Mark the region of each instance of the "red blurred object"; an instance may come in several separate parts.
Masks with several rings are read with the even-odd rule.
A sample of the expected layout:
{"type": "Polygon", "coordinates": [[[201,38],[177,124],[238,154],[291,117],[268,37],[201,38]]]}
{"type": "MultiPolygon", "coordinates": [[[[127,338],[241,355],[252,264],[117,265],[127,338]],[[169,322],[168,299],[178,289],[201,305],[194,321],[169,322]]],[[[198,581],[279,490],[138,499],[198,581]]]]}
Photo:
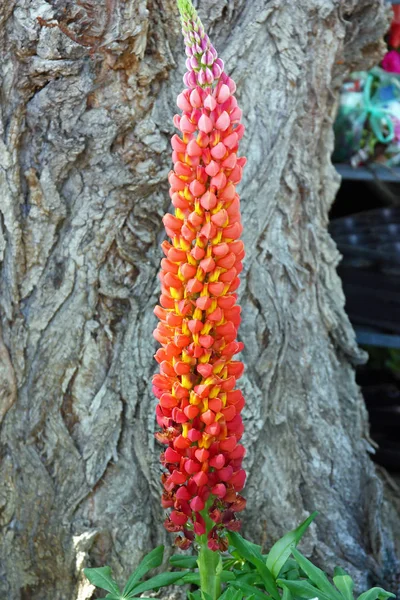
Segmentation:
{"type": "Polygon", "coordinates": [[[399,48],[400,44],[400,5],[392,5],[394,16],[389,33],[388,43],[391,47],[395,49],[399,48]]]}

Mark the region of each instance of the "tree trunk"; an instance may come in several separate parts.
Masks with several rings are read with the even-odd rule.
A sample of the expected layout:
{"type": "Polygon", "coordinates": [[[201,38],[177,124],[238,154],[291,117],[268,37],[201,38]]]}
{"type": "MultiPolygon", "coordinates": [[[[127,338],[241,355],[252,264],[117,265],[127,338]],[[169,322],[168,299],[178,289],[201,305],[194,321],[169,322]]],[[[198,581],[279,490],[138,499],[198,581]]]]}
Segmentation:
{"type": "MultiPolygon", "coordinates": [[[[150,380],[155,369],[152,310],[157,300],[162,216],[168,210],[167,175],[171,165],[169,139],[184,67],[183,44],[174,0],[4,0],[0,7],[2,89],[0,156],[0,314],[1,471],[0,484],[0,596],[12,600],[66,600],[91,598],[94,589],[82,577],[81,566],[110,564],[122,580],[148,549],[163,541],[171,549],[172,538],[162,529],[160,449],[154,439],[154,406],[150,380]]],[[[321,512],[303,548],[330,571],[336,563],[350,570],[361,587],[373,582],[397,590],[399,569],[394,539],[400,528],[388,478],[379,478],[371,461],[366,410],[354,378],[353,366],[364,359],[343,308],[344,298],[335,269],[340,257],[327,232],[328,212],[340,181],[330,161],[333,140],[332,127],[341,79],[350,68],[366,68],[379,59],[389,15],[382,0],[202,0],[199,13],[237,85],[247,131],[241,148],[248,161],[241,189],[247,258],[242,283],[244,360],[247,367],[242,386],[248,403],[245,415],[248,480],[244,533],[267,546],[316,508],[321,512]]]]}

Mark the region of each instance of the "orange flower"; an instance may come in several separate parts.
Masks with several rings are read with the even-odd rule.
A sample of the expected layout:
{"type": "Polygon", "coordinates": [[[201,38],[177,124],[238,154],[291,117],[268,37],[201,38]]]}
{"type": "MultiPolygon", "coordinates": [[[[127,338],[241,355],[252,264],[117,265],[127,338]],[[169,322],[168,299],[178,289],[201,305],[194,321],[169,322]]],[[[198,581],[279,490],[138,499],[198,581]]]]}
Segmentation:
{"type": "MultiPolygon", "coordinates": [[[[168,446],[160,458],[166,471],[163,477],[163,506],[174,508],[166,523],[167,530],[184,531],[192,528],[198,536],[206,532],[206,523],[200,513],[206,509],[209,515],[222,515],[209,534],[209,548],[214,549],[224,545],[223,536],[225,524],[231,529],[236,528],[234,510],[243,510],[245,500],[237,494],[244,488],[245,474],[241,464],[245,451],[240,442],[244,430],[241,414],[245,401],[240,390],[235,389],[236,381],[243,373],[243,364],[233,358],[244,346],[237,338],[241,310],[237,303],[237,292],[244,253],[243,242],[239,239],[242,231],[239,196],[236,191],[246,160],[236,154],[245,128],[240,122],[242,113],[233,94],[236,88],[232,79],[226,75],[194,9],[187,3],[188,10],[182,15],[190,75],[186,74],[185,81],[188,86],[178,97],[177,104],[181,111],[173,120],[181,135],[174,135],[171,141],[174,168],[169,175],[171,201],[175,209],[174,215],[166,214],[162,220],[170,240],[161,244],[165,257],[161,263],[161,298],[155,312],[160,321],[153,335],[161,345],[155,356],[161,370],[153,379],[154,392],[159,401],[156,411],[157,421],[162,430],[157,435],[158,440],[168,446]]],[[[190,541],[187,536],[177,544],[186,547],[190,541]]]]}

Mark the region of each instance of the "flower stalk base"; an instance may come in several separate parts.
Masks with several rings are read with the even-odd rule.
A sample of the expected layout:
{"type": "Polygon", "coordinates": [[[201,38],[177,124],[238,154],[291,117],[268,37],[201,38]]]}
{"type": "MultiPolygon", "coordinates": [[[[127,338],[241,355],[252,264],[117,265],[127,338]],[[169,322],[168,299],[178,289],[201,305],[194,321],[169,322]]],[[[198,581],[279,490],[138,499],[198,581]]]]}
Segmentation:
{"type": "Polygon", "coordinates": [[[200,544],[197,564],[198,564],[200,579],[200,588],[203,594],[204,592],[203,600],[217,600],[221,594],[221,584],[220,573],[222,569],[220,553],[210,550],[207,545],[207,540],[206,536],[200,536],[205,538],[203,543],[200,544]]]}

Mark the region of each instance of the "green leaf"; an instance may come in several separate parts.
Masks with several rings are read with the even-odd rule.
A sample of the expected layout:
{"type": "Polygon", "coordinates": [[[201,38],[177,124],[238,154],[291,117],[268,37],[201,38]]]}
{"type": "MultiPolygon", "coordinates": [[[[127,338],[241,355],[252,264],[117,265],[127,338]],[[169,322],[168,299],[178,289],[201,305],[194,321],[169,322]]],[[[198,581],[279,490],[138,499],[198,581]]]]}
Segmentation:
{"type": "Polygon", "coordinates": [[[242,582],[253,585],[263,585],[263,581],[261,577],[258,572],[258,571],[255,570],[249,573],[240,574],[240,572],[236,576],[236,580],[242,582]]]}
{"type": "Polygon", "coordinates": [[[236,566],[239,567],[242,562],[242,561],[239,560],[234,558],[225,558],[227,559],[223,559],[223,566],[225,570],[228,570],[236,566]]]}
{"type": "Polygon", "coordinates": [[[262,577],[265,588],[275,600],[280,600],[280,596],[273,577],[263,560],[260,547],[248,542],[236,532],[229,532],[228,536],[231,542],[239,552],[242,557],[254,565],[262,577]]]}
{"type": "Polygon", "coordinates": [[[346,600],[353,600],[353,595],[354,583],[352,579],[342,568],[336,567],[334,570],[334,575],[333,580],[335,585],[345,599],[346,600]]]}
{"type": "Polygon", "coordinates": [[[174,567],[188,569],[193,569],[197,567],[197,556],[172,555],[169,560],[170,564],[174,567]]]}
{"type": "Polygon", "coordinates": [[[292,594],[300,598],[308,600],[314,599],[319,600],[330,600],[329,596],[327,596],[315,587],[305,581],[291,581],[278,579],[277,584],[283,589],[287,588],[292,594]]]}
{"type": "Polygon", "coordinates": [[[219,600],[242,600],[244,597],[243,592],[230,586],[230,587],[226,588],[226,589],[219,598],[219,600]]]}
{"type": "Polygon", "coordinates": [[[294,569],[298,569],[298,567],[297,563],[294,559],[290,558],[289,558],[281,569],[280,574],[280,575],[282,579],[282,575],[294,569]]]}
{"type": "Polygon", "coordinates": [[[207,593],[203,591],[201,591],[202,599],[203,600],[213,600],[211,596],[207,593]]]}
{"type": "Polygon", "coordinates": [[[220,576],[223,570],[223,566],[221,554],[219,554],[219,558],[218,563],[216,567],[215,572],[217,577],[220,576]]]}
{"type": "Polygon", "coordinates": [[[173,584],[184,577],[185,575],[189,574],[189,571],[185,571],[181,572],[172,572],[162,573],[153,577],[142,583],[136,586],[132,593],[127,595],[128,599],[134,597],[146,591],[151,590],[155,590],[161,587],[167,586],[173,584]]]}
{"type": "Polygon", "coordinates": [[[236,580],[236,576],[233,572],[229,571],[223,570],[220,575],[221,581],[224,583],[234,581],[236,580]]]}
{"type": "Polygon", "coordinates": [[[232,586],[242,591],[246,593],[244,594],[249,596],[253,595],[257,600],[268,600],[269,597],[256,587],[254,587],[245,583],[238,581],[236,581],[231,583],[231,587],[232,586]]]}
{"type": "MultiPolygon", "coordinates": [[[[182,579],[177,582],[177,585],[192,584],[196,585],[200,587],[200,575],[198,572],[192,573],[189,572],[188,574],[183,576],[182,579]]],[[[221,582],[225,583],[230,582],[236,580],[236,575],[232,572],[223,570],[220,574],[220,578],[221,582]]]]}
{"type": "Polygon", "coordinates": [[[298,569],[292,569],[288,571],[287,571],[285,575],[285,578],[288,580],[298,580],[300,577],[298,569]]]}
{"type": "Polygon", "coordinates": [[[336,600],[342,600],[341,596],[330,583],[323,571],[317,567],[297,550],[292,547],[292,553],[301,569],[305,572],[308,577],[318,588],[322,592],[329,598],[336,600]]]}
{"type": "Polygon", "coordinates": [[[292,600],[292,595],[290,591],[287,587],[284,587],[283,591],[282,600],[292,600]]]}
{"type": "Polygon", "coordinates": [[[201,594],[200,590],[197,590],[194,592],[187,591],[187,596],[188,600],[201,600],[201,594]]]}
{"type": "Polygon", "coordinates": [[[108,594],[104,597],[108,600],[121,600],[122,596],[120,594],[116,595],[112,594],[108,594]]]}
{"type": "Polygon", "coordinates": [[[388,592],[383,589],[378,587],[374,587],[369,590],[358,596],[357,600],[384,600],[388,598],[395,598],[395,594],[388,592]]]}
{"type": "Polygon", "coordinates": [[[266,565],[276,580],[281,570],[286,561],[289,557],[292,549],[297,545],[307,529],[318,513],[314,511],[308,518],[295,529],[287,533],[274,544],[269,553],[266,563],[266,565]]]}
{"type": "Polygon", "coordinates": [[[248,547],[251,548],[252,548],[256,555],[260,555],[262,558],[262,551],[261,546],[247,540],[245,540],[248,547]]]}
{"type": "Polygon", "coordinates": [[[151,569],[159,567],[162,563],[164,551],[164,546],[160,545],[145,556],[138,566],[134,573],[129,577],[128,581],[125,586],[123,591],[123,595],[126,596],[132,592],[135,588],[142,577],[151,569]]]}
{"type": "Polygon", "coordinates": [[[183,577],[182,578],[182,579],[177,582],[177,585],[193,584],[198,586],[199,588],[200,586],[200,576],[198,572],[194,573],[189,573],[183,577]]]}
{"type": "Polygon", "coordinates": [[[121,593],[119,588],[112,576],[111,568],[107,566],[103,567],[95,568],[85,568],[84,573],[88,580],[94,585],[109,592],[111,592],[116,595],[120,595],[121,593]]]}
{"type": "Polygon", "coordinates": [[[201,600],[201,594],[200,590],[197,590],[194,592],[187,591],[187,596],[188,600],[201,600]]]}

